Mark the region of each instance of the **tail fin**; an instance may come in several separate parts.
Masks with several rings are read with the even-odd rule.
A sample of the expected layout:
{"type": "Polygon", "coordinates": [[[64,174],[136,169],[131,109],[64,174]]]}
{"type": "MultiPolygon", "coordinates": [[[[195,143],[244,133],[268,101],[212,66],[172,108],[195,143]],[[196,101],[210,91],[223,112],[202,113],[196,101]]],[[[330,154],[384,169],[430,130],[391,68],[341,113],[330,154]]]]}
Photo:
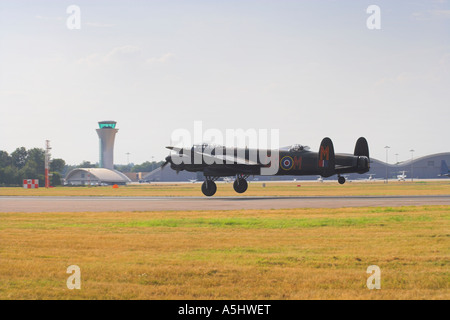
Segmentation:
{"type": "Polygon", "coordinates": [[[367,141],[364,137],[361,137],[357,140],[354,152],[355,157],[356,156],[366,156],[368,159],[369,157],[369,149],[367,141]]]}
{"type": "Polygon", "coordinates": [[[441,175],[448,174],[450,172],[447,165],[445,160],[441,160],[441,175]]]}
{"type": "Polygon", "coordinates": [[[355,146],[354,155],[358,157],[358,162],[357,166],[358,170],[357,172],[361,174],[369,171],[370,167],[369,149],[367,141],[364,137],[360,137],[357,141],[355,146]]]}
{"type": "Polygon", "coordinates": [[[333,144],[330,138],[326,137],[321,142],[319,151],[318,156],[318,168],[321,176],[325,177],[329,177],[335,174],[335,156],[333,144]]]}

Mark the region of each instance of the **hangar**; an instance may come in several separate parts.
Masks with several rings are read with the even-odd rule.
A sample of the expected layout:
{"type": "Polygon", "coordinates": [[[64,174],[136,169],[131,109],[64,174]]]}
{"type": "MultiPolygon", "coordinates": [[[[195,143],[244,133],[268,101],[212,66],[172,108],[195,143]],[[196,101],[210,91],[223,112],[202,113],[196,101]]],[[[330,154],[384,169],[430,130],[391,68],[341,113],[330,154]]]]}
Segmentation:
{"type": "Polygon", "coordinates": [[[387,163],[375,159],[371,159],[371,167],[368,174],[374,174],[376,178],[386,178],[386,174],[389,179],[396,179],[398,174],[404,172],[407,178],[422,179],[438,179],[441,172],[441,162],[444,161],[448,164],[450,164],[450,152],[445,153],[441,153],[433,154],[406,161],[393,164],[385,164],[387,163]]]}
{"type": "Polygon", "coordinates": [[[192,179],[203,180],[204,178],[203,173],[200,172],[196,173],[185,171],[181,171],[177,173],[177,172],[168,166],[162,168],[160,167],[155,169],[147,174],[143,176],[142,180],[150,182],[168,182],[185,181],[194,180],[192,179]]]}
{"type": "Polygon", "coordinates": [[[128,177],[117,170],[113,170],[104,168],[76,168],[69,172],[66,177],[65,180],[66,185],[114,185],[112,184],[124,185],[132,181],[128,177]]]}

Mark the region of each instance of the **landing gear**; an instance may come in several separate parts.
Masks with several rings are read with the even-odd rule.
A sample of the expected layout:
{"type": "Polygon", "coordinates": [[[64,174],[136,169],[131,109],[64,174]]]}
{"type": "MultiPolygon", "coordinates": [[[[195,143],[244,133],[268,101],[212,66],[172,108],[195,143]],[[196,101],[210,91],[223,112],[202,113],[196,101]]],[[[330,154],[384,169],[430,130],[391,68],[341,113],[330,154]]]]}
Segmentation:
{"type": "Polygon", "coordinates": [[[243,193],[247,190],[248,186],[248,184],[245,178],[241,176],[241,177],[238,176],[234,182],[233,185],[234,190],[238,193],[243,193]]]}
{"type": "Polygon", "coordinates": [[[345,177],[341,176],[338,176],[338,183],[342,185],[342,183],[343,185],[346,181],[345,177]]]}
{"type": "Polygon", "coordinates": [[[217,189],[216,183],[211,179],[206,179],[203,183],[201,187],[201,189],[204,195],[207,196],[212,196],[216,193],[217,189]]]}
{"type": "MultiPolygon", "coordinates": [[[[217,187],[215,181],[220,177],[214,176],[206,176],[204,181],[201,187],[202,193],[206,196],[210,197],[214,195],[217,191],[217,187]]],[[[247,190],[248,186],[248,182],[247,181],[248,175],[237,175],[233,185],[234,190],[238,193],[243,193],[247,190]]]]}

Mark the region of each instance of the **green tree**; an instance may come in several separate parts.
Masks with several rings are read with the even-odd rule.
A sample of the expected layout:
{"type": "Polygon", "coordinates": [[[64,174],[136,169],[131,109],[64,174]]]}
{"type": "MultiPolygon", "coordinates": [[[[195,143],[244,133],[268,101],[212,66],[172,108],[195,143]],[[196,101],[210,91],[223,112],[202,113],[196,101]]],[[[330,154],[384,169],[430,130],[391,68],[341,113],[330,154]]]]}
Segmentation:
{"type": "Polygon", "coordinates": [[[24,179],[39,179],[39,183],[42,187],[45,183],[44,178],[44,166],[45,150],[38,148],[34,148],[27,151],[25,148],[18,148],[16,154],[17,156],[15,161],[14,158],[14,151],[12,155],[13,159],[13,163],[16,162],[14,166],[18,169],[18,173],[15,179],[15,184],[20,185],[24,179]],[[27,155],[25,159],[25,162],[22,166],[22,159],[25,154],[27,155]]]}
{"type": "Polygon", "coordinates": [[[132,169],[134,165],[133,164],[129,164],[127,165],[114,165],[114,169],[119,171],[122,172],[132,172],[132,169]]]}
{"type": "Polygon", "coordinates": [[[62,159],[52,159],[51,163],[50,164],[50,171],[55,172],[57,172],[62,173],[66,165],[66,162],[62,159]]]}
{"type": "Polygon", "coordinates": [[[45,151],[42,149],[38,148],[28,149],[28,155],[26,163],[27,164],[30,162],[34,163],[33,164],[37,169],[40,172],[44,173],[45,165],[45,151]]]}
{"type": "Polygon", "coordinates": [[[149,172],[160,167],[164,162],[163,161],[157,162],[151,162],[147,161],[139,165],[135,165],[132,169],[131,171],[134,172],[149,172]]]}
{"type": "Polygon", "coordinates": [[[58,172],[52,172],[52,175],[50,181],[51,186],[60,186],[62,184],[61,179],[61,174],[58,172]]]}
{"type": "Polygon", "coordinates": [[[12,158],[7,152],[3,151],[0,150],[0,168],[4,168],[11,165],[12,163],[12,158]]]}
{"type": "Polygon", "coordinates": [[[89,161],[84,161],[79,165],[76,167],[81,168],[95,168],[99,166],[97,164],[93,164],[89,161]]]}
{"type": "Polygon", "coordinates": [[[17,168],[16,168],[11,165],[4,168],[1,168],[0,177],[0,184],[7,186],[9,186],[21,184],[18,174],[18,172],[17,168]]]}
{"type": "MultiPolygon", "coordinates": [[[[21,186],[24,179],[39,179],[40,186],[45,186],[45,151],[40,148],[34,148],[27,150],[23,147],[19,147],[10,155],[4,151],[0,151],[0,185],[5,186],[21,186]]],[[[54,173],[54,177],[52,180],[55,185],[61,184],[61,173],[66,167],[64,159],[55,159],[50,164],[50,168],[54,173]]],[[[92,166],[88,161],[87,165],[93,167],[92,166]]]]}
{"type": "Polygon", "coordinates": [[[37,162],[33,160],[29,160],[22,169],[19,170],[17,184],[21,184],[21,181],[25,179],[39,179],[39,185],[44,187],[45,183],[44,168],[43,166],[38,166],[37,162]]]}
{"type": "Polygon", "coordinates": [[[12,165],[19,169],[23,168],[25,165],[27,160],[28,154],[27,150],[23,147],[19,147],[21,148],[17,148],[14,152],[11,153],[12,161],[12,165]]]}

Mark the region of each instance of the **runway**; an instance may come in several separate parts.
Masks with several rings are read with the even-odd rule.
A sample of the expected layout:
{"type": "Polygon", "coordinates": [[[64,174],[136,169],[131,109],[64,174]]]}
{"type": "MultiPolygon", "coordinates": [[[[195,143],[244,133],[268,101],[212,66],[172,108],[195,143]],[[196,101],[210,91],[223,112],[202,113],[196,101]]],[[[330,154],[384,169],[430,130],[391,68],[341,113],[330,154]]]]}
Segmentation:
{"type": "Polygon", "coordinates": [[[10,196],[0,196],[0,212],[85,212],[116,211],[168,211],[222,210],[267,209],[314,208],[328,208],[373,206],[377,207],[384,206],[438,205],[450,205],[450,195],[433,195],[431,196],[361,196],[327,197],[322,196],[308,197],[216,197],[209,198],[203,197],[32,197],[10,196]]]}

